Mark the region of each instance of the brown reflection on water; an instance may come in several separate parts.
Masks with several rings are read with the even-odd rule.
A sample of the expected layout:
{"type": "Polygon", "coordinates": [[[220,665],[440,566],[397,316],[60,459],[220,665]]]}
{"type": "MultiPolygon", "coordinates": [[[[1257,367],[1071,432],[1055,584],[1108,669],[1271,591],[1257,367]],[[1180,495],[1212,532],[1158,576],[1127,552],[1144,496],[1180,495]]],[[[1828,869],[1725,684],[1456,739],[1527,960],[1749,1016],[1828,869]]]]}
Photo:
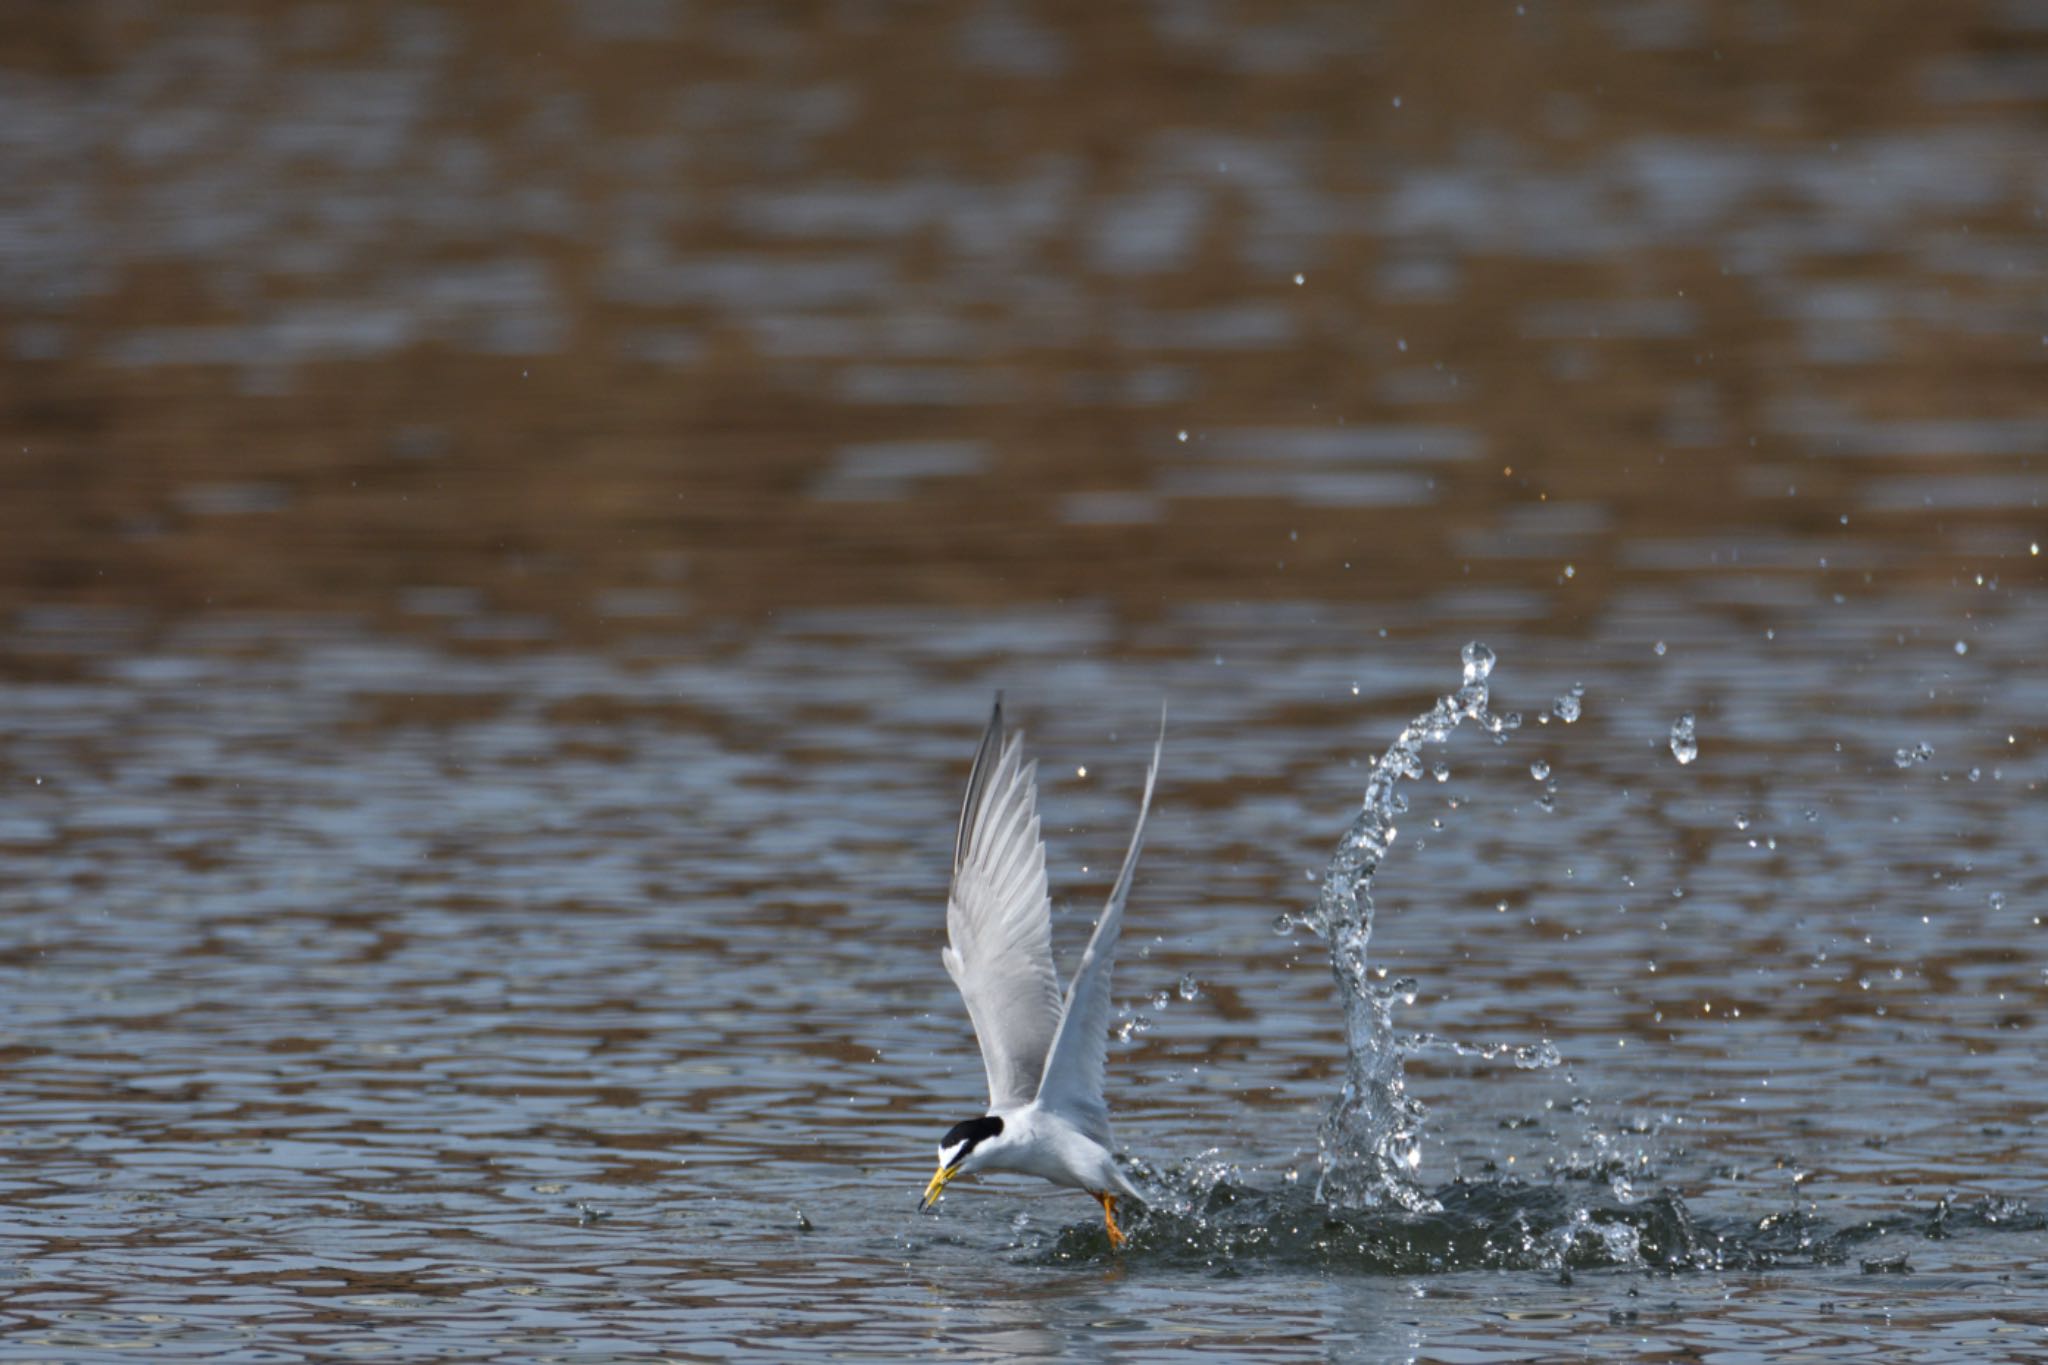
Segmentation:
{"type": "Polygon", "coordinates": [[[1399,596],[1453,576],[1533,594],[1566,624],[1612,588],[1734,534],[1798,543],[1854,522],[1872,535],[1885,581],[1943,581],[2039,503],[2048,419],[2042,24],[2025,4],[1111,7],[943,4],[908,18],[862,4],[771,6],[603,0],[599,4],[36,6],[7,25],[1,221],[0,604],[95,601],[176,613],[222,607],[344,610],[413,631],[447,623],[476,649],[597,638],[816,603],[1106,600],[1142,618],[1172,600],[1399,596]],[[1666,564],[1628,552],[1642,537],[1671,542],[1666,564]]]}
{"type": "Polygon", "coordinates": [[[662,1348],[777,1358],[796,1337],[871,1355],[1357,1343],[1365,1357],[1500,1345],[1767,1351],[2003,1340],[2040,1284],[2039,1234],[1889,1235],[1923,1274],[1665,1283],[1649,1325],[1620,1279],[1361,1283],[1289,1263],[1232,1280],[1038,1264],[1072,1210],[1012,1185],[965,1193],[937,1220],[908,1214],[930,1139],[974,1100],[976,1068],[932,948],[952,796],[990,687],[1010,685],[1042,748],[1065,945],[1128,818],[1137,726],[1173,696],[1168,784],[1120,972],[1116,1111],[1134,1151],[1165,1165],[1220,1151],[1267,1186],[1300,1168],[1339,1066],[1326,970],[1270,922],[1301,903],[1375,748],[1483,632],[1526,730],[1422,791],[1385,880],[1376,955],[1421,983],[1402,1023],[1471,1042],[1557,1040],[1572,1071],[1519,1075],[1424,1051],[1433,1176],[1670,1188],[1730,1228],[1804,1208],[1835,1227],[1943,1197],[2038,1199],[2041,855],[2040,508],[2048,489],[2048,13],[2024,0],[1931,4],[933,4],[502,3],[17,5],[0,28],[0,1045],[9,1090],[0,1189],[23,1231],[0,1247],[0,1330],[45,1351],[386,1348],[427,1358],[662,1348]],[[1699,712],[1702,758],[1679,769],[1663,737],[1680,711],[1699,712]],[[1546,726],[1547,701],[1581,680],[1585,719],[1546,726]]]}

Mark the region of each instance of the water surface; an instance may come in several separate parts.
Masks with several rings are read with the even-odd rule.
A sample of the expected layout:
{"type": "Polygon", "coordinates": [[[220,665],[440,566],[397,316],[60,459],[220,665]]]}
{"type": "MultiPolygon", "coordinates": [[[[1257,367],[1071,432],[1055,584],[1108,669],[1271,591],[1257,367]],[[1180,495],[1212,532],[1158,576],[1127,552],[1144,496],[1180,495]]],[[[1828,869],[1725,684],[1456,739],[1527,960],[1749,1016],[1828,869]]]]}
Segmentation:
{"type": "Polygon", "coordinates": [[[73,6],[41,12],[0,39],[0,606],[0,1354],[10,1359],[1016,1358],[2027,1359],[2048,1351],[2042,825],[2048,337],[2039,6],[1528,5],[1472,8],[940,6],[910,35],[880,10],[607,4],[73,6]],[[1019,1180],[961,1182],[933,1217],[913,1211],[939,1134],[979,1109],[982,1067],[938,951],[957,793],[997,687],[1038,748],[1061,965],[1070,965],[1124,847],[1161,698],[1173,711],[1153,833],[1126,921],[1109,1075],[1119,1138],[1155,1203],[1112,1256],[1091,1202],[1019,1180]],[[1406,1044],[1417,1211],[1318,1205],[1319,1128],[1345,1077],[1344,1017],[1321,941],[1300,924],[1380,753],[1458,675],[1469,640],[1495,650],[1491,705],[1524,721],[1500,746],[1470,725],[1427,753],[1379,877],[1368,967],[1406,1044]]]}

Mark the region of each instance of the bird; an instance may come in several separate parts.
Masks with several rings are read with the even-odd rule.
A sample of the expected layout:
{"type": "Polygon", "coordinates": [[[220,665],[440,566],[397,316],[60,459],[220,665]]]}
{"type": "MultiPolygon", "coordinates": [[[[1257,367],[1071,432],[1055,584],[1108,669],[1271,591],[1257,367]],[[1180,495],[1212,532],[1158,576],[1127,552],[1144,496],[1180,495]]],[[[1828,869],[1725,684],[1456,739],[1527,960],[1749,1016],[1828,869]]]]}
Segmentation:
{"type": "Polygon", "coordinates": [[[1126,902],[1142,848],[1165,737],[1165,707],[1132,838],[1119,873],[1062,1000],[1051,952],[1049,893],[1036,799],[1036,763],[1025,758],[1023,732],[1006,734],[999,691],[971,768],[957,828],[942,961],[963,997],[983,1055],[989,1091],[987,1112],[950,1127],[938,1145],[938,1168],[925,1188],[918,1210],[929,1210],[952,1181],[976,1171],[1022,1172],[1089,1193],[1100,1203],[1112,1250],[1129,1240],[1115,1219],[1119,1200],[1144,1201],[1113,1160],[1110,1121],[1104,1095],[1111,974],[1126,902]]]}

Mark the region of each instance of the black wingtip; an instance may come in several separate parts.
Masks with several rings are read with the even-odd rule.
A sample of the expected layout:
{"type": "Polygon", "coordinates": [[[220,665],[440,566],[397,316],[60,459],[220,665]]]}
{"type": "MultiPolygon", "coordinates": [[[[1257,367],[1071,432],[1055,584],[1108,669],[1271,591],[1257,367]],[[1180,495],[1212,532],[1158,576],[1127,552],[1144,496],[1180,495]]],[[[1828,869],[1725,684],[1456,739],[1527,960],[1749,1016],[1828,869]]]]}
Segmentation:
{"type": "Polygon", "coordinates": [[[954,867],[956,874],[964,862],[967,839],[974,824],[986,775],[1000,755],[1004,731],[1002,711],[1003,693],[999,688],[995,695],[989,719],[975,756],[963,798],[959,823],[956,832],[954,867]]]}

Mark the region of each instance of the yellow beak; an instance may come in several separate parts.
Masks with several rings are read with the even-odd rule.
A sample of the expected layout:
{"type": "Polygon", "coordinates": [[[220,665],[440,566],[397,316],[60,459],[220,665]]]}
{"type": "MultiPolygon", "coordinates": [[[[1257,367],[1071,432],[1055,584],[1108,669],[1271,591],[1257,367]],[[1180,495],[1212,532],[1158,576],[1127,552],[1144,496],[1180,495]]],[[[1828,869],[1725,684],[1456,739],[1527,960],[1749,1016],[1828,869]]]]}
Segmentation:
{"type": "Polygon", "coordinates": [[[941,1167],[935,1173],[927,1185],[919,1205],[919,1212],[924,1211],[937,1201],[946,1186],[954,1177],[957,1172],[958,1167],[941,1167]]]}

